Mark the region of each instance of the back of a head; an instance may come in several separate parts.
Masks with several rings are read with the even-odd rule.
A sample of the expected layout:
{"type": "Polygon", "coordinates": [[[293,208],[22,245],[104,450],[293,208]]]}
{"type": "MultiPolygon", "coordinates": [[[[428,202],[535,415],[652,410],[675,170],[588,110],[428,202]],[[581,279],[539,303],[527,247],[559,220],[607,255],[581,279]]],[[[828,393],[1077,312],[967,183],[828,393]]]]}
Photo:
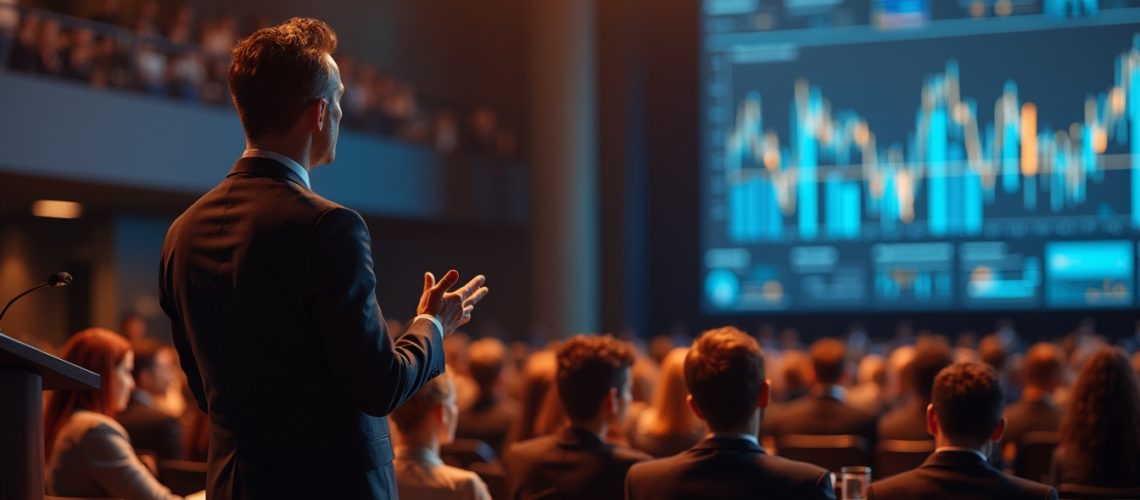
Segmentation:
{"type": "Polygon", "coordinates": [[[959,363],[948,366],[939,372],[934,381],[931,401],[938,419],[941,431],[951,442],[966,446],[976,446],[988,440],[999,423],[1002,417],[1004,397],[997,373],[991,366],[981,363],[959,363]]]}
{"type": "Polygon", "coordinates": [[[689,393],[686,385],[684,367],[689,348],[679,347],[673,349],[663,358],[660,373],[660,380],[652,404],[654,420],[653,424],[647,431],[652,434],[663,435],[682,435],[692,432],[698,422],[688,405],[686,400],[689,393]]]}
{"type": "Polygon", "coordinates": [[[885,388],[887,381],[887,370],[886,363],[881,356],[873,354],[868,354],[861,359],[858,367],[856,380],[859,385],[872,384],[885,388]]]}
{"type": "Polygon", "coordinates": [[[1140,470],[1140,382],[1123,352],[1114,347],[1103,347],[1088,358],[1071,390],[1069,408],[1061,422],[1061,445],[1068,453],[1068,464],[1075,476],[1091,480],[1096,484],[1125,480],[1131,482],[1125,485],[1134,486],[1136,470],[1140,470]]]}
{"type": "Polygon", "coordinates": [[[1024,362],[1025,381],[1028,386],[1050,392],[1061,384],[1062,371],[1064,367],[1063,354],[1056,345],[1048,342],[1042,342],[1032,346],[1027,353],[1024,362]]]}
{"type": "Polygon", "coordinates": [[[913,356],[906,369],[909,373],[911,382],[911,390],[920,397],[923,402],[931,401],[932,388],[935,378],[941,370],[953,363],[953,357],[947,342],[937,337],[924,337],[916,344],[913,356]]]}
{"type": "Polygon", "coordinates": [[[229,71],[229,84],[232,98],[248,138],[257,139],[270,135],[279,136],[289,131],[312,100],[333,97],[337,89],[332,67],[326,59],[337,47],[337,37],[334,31],[322,21],[308,18],[293,18],[280,25],[261,29],[239,42],[232,52],[232,60],[229,71]]]}
{"type": "Polygon", "coordinates": [[[133,350],[135,355],[132,375],[137,383],[140,378],[140,374],[153,370],[157,364],[159,356],[165,349],[169,349],[169,346],[152,339],[145,339],[142,341],[138,342],[133,345],[133,350]]]}
{"type": "Polygon", "coordinates": [[[757,409],[756,404],[765,379],[763,354],[753,338],[733,327],[722,327],[704,332],[693,344],[684,362],[685,380],[694,401],[713,431],[728,429],[746,424],[757,409]]]}
{"type": "Polygon", "coordinates": [[[809,353],[817,384],[838,384],[844,372],[846,355],[846,347],[844,343],[834,338],[824,338],[812,343],[809,353]]]}
{"type": "Polygon", "coordinates": [[[1001,340],[997,335],[988,335],[981,340],[978,347],[978,353],[982,361],[989,365],[999,372],[1004,369],[1007,361],[1007,352],[1005,346],[1001,340]]]}
{"type": "Polygon", "coordinates": [[[469,370],[472,378],[480,388],[480,392],[484,394],[490,392],[498,381],[506,365],[506,347],[501,340],[491,337],[487,337],[472,343],[468,349],[468,359],[469,370]]]}
{"type": "Polygon", "coordinates": [[[629,345],[610,336],[578,335],[562,343],[557,352],[557,370],[556,377],[558,393],[567,415],[572,420],[589,420],[597,415],[602,402],[611,389],[621,390],[629,381],[631,367],[634,361],[633,351],[629,345]]]}
{"type": "Polygon", "coordinates": [[[455,389],[452,374],[445,372],[422,385],[415,395],[392,412],[391,416],[399,431],[406,435],[414,432],[433,421],[430,417],[432,410],[454,396],[455,389]]]}

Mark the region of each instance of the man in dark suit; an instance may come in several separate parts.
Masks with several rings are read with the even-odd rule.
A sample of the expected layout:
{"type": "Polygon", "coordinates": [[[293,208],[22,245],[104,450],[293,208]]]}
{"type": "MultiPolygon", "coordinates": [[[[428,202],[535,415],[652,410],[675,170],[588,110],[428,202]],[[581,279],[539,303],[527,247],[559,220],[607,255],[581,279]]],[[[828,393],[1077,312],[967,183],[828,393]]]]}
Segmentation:
{"type": "Polygon", "coordinates": [[[852,407],[845,402],[846,390],[840,385],[845,377],[846,347],[841,341],[831,338],[824,338],[813,343],[809,351],[814,377],[812,392],[807,396],[787,404],[780,411],[777,417],[767,424],[766,434],[777,437],[794,434],[821,435],[857,435],[865,438],[868,451],[874,446],[877,422],[875,416],[852,407]]]}
{"type": "Polygon", "coordinates": [[[934,379],[941,370],[954,362],[949,345],[943,338],[931,336],[920,338],[914,349],[914,356],[903,370],[903,377],[907,379],[907,386],[909,390],[908,398],[902,405],[887,413],[879,420],[877,438],[884,440],[930,440],[926,424],[926,408],[929,404],[934,379]]]}
{"type": "Polygon", "coordinates": [[[1057,492],[1049,486],[1007,475],[989,464],[987,458],[994,443],[1000,442],[1006,424],[1002,416],[1003,395],[997,372],[991,367],[981,363],[958,363],[943,369],[933,383],[932,402],[928,407],[926,418],[929,432],[935,438],[936,450],[919,468],[873,483],[869,489],[869,498],[884,500],[923,498],[932,500],[947,499],[989,499],[1000,500],[1057,499],[1057,492]]]}
{"type": "Polygon", "coordinates": [[[578,335],[565,342],[557,351],[556,385],[559,396],[571,424],[555,435],[543,436],[513,444],[504,455],[503,460],[510,499],[622,499],[626,473],[632,464],[651,458],[644,453],[605,442],[605,437],[611,426],[621,425],[631,400],[631,369],[634,359],[630,346],[609,336],[578,335]]]}
{"type": "Polygon", "coordinates": [[[137,450],[153,453],[158,459],[183,458],[182,428],[178,419],[161,411],[153,405],[153,397],[164,397],[178,375],[174,351],[171,347],[149,339],[145,339],[133,345],[134,363],[132,374],[136,384],[136,390],[132,392],[130,400],[125,410],[116,416],[130,437],[131,444],[137,450]]]}
{"type": "Polygon", "coordinates": [[[478,388],[478,394],[474,403],[468,408],[461,410],[456,432],[457,437],[477,439],[489,444],[498,455],[502,454],[504,444],[508,433],[519,413],[515,402],[504,397],[503,392],[503,374],[506,362],[506,348],[501,340],[489,337],[473,342],[469,348],[469,371],[478,388]]]}
{"type": "Polygon", "coordinates": [[[344,87],[332,56],[337,35],[320,20],[294,18],[279,26],[259,30],[235,47],[229,77],[232,96],[247,138],[247,149],[221,184],[203,196],[172,224],[163,246],[160,277],[161,305],[172,321],[173,337],[198,405],[210,415],[207,492],[211,499],[250,498],[390,498],[396,496],[387,415],[445,367],[441,338],[469,320],[475,303],[487,293],[481,275],[453,293],[459,274],[450,270],[438,283],[427,273],[416,317],[401,337],[390,338],[376,300],[370,234],[360,214],[315,195],[308,183],[309,170],[334,160],[344,87]]]}
{"type": "Polygon", "coordinates": [[[1059,428],[1062,415],[1061,409],[1054,403],[1052,395],[1061,384],[1062,371],[1064,366],[1063,355],[1060,349],[1054,344],[1046,342],[1036,344],[1027,352],[1024,363],[1024,373],[1025,387],[1018,402],[1006,406],[1004,413],[1007,424],[1003,439],[1003,452],[1006,463],[1012,463],[1016,460],[1017,446],[1027,432],[1056,432],[1059,428]]]}
{"type": "Polygon", "coordinates": [[[684,368],[686,384],[691,394],[688,399],[690,407],[708,426],[712,433],[707,438],[680,454],[635,465],[630,470],[626,483],[626,498],[630,500],[649,499],[740,499],[763,498],[835,499],[829,473],[820,467],[768,455],[757,441],[764,410],[769,404],[769,384],[764,375],[764,358],[755,340],[735,328],[725,327],[704,332],[695,342],[686,357],[684,368]]]}

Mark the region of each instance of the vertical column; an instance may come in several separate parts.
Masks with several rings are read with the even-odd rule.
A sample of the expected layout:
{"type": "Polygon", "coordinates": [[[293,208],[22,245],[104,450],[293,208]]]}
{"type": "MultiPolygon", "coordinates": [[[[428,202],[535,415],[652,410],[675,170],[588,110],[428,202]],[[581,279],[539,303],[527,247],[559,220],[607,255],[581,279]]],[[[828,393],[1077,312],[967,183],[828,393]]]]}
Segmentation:
{"type": "Polygon", "coordinates": [[[928,223],[931,234],[936,235],[947,234],[947,174],[946,169],[947,147],[947,114],[945,108],[939,104],[931,113],[927,145],[928,185],[930,190],[928,200],[928,223]]]}
{"type": "Polygon", "coordinates": [[[561,337],[578,332],[597,331],[599,324],[598,170],[597,166],[594,28],[594,2],[589,0],[545,0],[530,4],[530,94],[532,237],[532,293],[535,322],[549,335],[561,337]]]}

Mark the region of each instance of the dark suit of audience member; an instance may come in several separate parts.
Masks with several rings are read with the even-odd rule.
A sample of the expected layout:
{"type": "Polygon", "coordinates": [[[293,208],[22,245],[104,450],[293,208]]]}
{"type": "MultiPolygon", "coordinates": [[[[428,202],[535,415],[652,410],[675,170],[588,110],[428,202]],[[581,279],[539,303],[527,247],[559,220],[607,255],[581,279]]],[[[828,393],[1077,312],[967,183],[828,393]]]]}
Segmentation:
{"type": "Polygon", "coordinates": [[[630,470],[626,483],[626,498],[630,500],[652,499],[721,500],[764,498],[815,499],[835,499],[829,472],[819,467],[768,455],[757,442],[764,408],[769,404],[769,386],[764,376],[764,361],[758,345],[752,338],[731,326],[706,332],[695,341],[685,361],[685,379],[691,393],[690,404],[695,413],[708,424],[713,434],[688,450],[676,455],[634,465],[630,470]]]}
{"type": "Polygon", "coordinates": [[[159,459],[184,458],[183,430],[180,420],[159,410],[153,403],[153,395],[164,395],[178,375],[173,348],[148,339],[134,345],[135,360],[132,373],[137,389],[132,392],[127,408],[115,417],[131,436],[131,444],[136,450],[153,452],[159,459]]]}
{"type": "Polygon", "coordinates": [[[444,369],[442,337],[470,319],[470,307],[486,293],[481,276],[456,292],[447,292],[459,279],[451,270],[437,283],[427,274],[416,318],[401,337],[390,338],[377,302],[370,233],[360,215],[312,192],[308,182],[308,170],[334,160],[343,86],[332,53],[336,44],[333,30],[318,20],[294,18],[279,26],[259,30],[235,47],[229,83],[250,146],[222,183],[197,201],[172,224],[163,247],[160,278],[161,306],[171,319],[172,331],[192,393],[211,421],[206,493],[212,498],[393,498],[396,493],[387,415],[444,369]]]}
{"type": "Polygon", "coordinates": [[[468,349],[468,363],[471,376],[478,388],[478,397],[471,406],[461,411],[456,433],[457,437],[481,440],[489,445],[501,456],[509,431],[519,415],[517,404],[503,396],[503,373],[506,363],[506,349],[502,342],[494,338],[485,338],[472,343],[468,349]]]}
{"type": "Polygon", "coordinates": [[[1017,446],[1027,432],[1056,432],[1059,428],[1063,412],[1053,401],[1052,393],[1060,386],[1063,366],[1063,355],[1059,348],[1050,343],[1039,343],[1030,348],[1026,355],[1024,363],[1024,373],[1025,387],[1021,394],[1020,400],[1007,406],[1004,415],[1007,423],[1003,441],[1005,463],[1012,463],[1016,458],[1017,446]]]}
{"type": "Polygon", "coordinates": [[[916,345],[913,359],[904,367],[902,376],[907,379],[910,392],[907,402],[882,416],[879,421],[877,436],[879,440],[929,440],[932,436],[927,432],[926,409],[930,401],[933,381],[938,373],[954,361],[948,344],[942,339],[935,337],[921,338],[916,345]]]}
{"type": "Polygon", "coordinates": [[[556,376],[557,390],[571,424],[557,434],[539,437],[514,444],[506,452],[503,459],[510,499],[583,499],[602,500],[623,498],[623,486],[628,469],[635,463],[649,459],[644,453],[603,442],[609,427],[621,423],[631,398],[631,369],[634,354],[629,346],[608,336],[604,337],[578,335],[562,344],[557,351],[558,368],[556,376]]]}
{"type": "Polygon", "coordinates": [[[1060,429],[1061,440],[1053,456],[1053,480],[1055,484],[1071,484],[1107,488],[1140,488],[1140,382],[1123,351],[1105,346],[1087,359],[1072,389],[1069,408],[1062,421],[1060,429]]]}
{"type": "Polygon", "coordinates": [[[846,360],[846,351],[843,342],[826,337],[814,343],[809,351],[816,383],[810,395],[784,405],[780,410],[778,416],[766,424],[767,434],[777,437],[793,434],[826,435],[858,435],[866,440],[869,452],[874,445],[876,432],[876,417],[848,405],[844,401],[845,391],[838,385],[844,377],[844,368],[846,360]]]}
{"type": "Polygon", "coordinates": [[[938,374],[934,383],[931,404],[927,412],[928,428],[936,443],[936,450],[919,468],[870,484],[869,498],[881,500],[924,499],[936,500],[983,499],[1003,500],[1056,499],[1058,494],[1049,486],[1005,474],[988,464],[986,451],[1001,439],[1004,429],[1002,388],[996,371],[988,365],[980,363],[962,363],[948,366],[938,374]]]}

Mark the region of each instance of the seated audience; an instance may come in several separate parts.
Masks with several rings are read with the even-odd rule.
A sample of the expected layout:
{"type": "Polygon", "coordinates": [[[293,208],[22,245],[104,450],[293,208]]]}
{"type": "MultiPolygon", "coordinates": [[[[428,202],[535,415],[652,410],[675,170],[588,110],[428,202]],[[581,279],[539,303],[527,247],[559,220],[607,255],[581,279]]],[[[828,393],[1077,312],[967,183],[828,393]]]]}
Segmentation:
{"type": "Polygon", "coordinates": [[[830,338],[825,338],[813,343],[809,351],[814,375],[814,382],[811,394],[786,405],[769,424],[768,434],[778,438],[782,436],[796,434],[821,435],[858,435],[865,439],[869,450],[875,445],[876,419],[874,415],[855,409],[846,403],[846,391],[841,385],[845,378],[846,348],[843,342],[830,338]]]}
{"type": "Polygon", "coordinates": [[[526,440],[536,437],[535,425],[547,395],[553,388],[557,367],[556,354],[552,349],[548,348],[533,353],[526,359],[522,368],[517,390],[520,403],[520,415],[513,425],[509,434],[507,444],[526,440]]]}
{"type": "Polygon", "coordinates": [[[886,363],[882,357],[874,354],[868,354],[863,357],[859,363],[856,377],[857,383],[848,393],[848,404],[867,413],[877,415],[881,413],[885,407],[886,401],[887,371],[886,363]]]}
{"type": "Polygon", "coordinates": [[[708,424],[711,434],[688,450],[674,456],[637,464],[631,468],[626,483],[626,499],[719,499],[772,498],[835,499],[829,473],[820,467],[768,455],[757,441],[764,409],[769,404],[769,386],[764,373],[764,359],[756,341],[735,328],[725,327],[706,332],[695,341],[684,362],[684,377],[692,396],[686,399],[694,413],[708,424]]]}
{"type": "Polygon", "coordinates": [[[173,348],[153,340],[147,340],[138,344],[135,349],[134,368],[132,372],[136,388],[132,393],[126,409],[115,417],[131,437],[131,443],[136,450],[154,453],[159,459],[183,457],[183,432],[179,420],[158,409],[154,403],[154,397],[163,397],[179,375],[173,348]]]}
{"type": "Polygon", "coordinates": [[[931,435],[927,433],[926,416],[926,409],[930,401],[933,382],[938,372],[953,362],[950,348],[945,341],[936,337],[925,337],[915,345],[912,360],[905,366],[903,377],[907,378],[906,386],[910,392],[907,401],[881,418],[878,424],[878,438],[885,440],[929,440],[931,435]]]}
{"type": "Polygon", "coordinates": [[[1020,398],[1020,389],[1012,383],[1010,371],[1010,357],[1005,345],[997,334],[984,336],[978,346],[977,353],[981,361],[993,367],[998,374],[1003,387],[1003,391],[1007,403],[1012,403],[1020,398]]]}
{"type": "Polygon", "coordinates": [[[502,342],[494,338],[485,338],[472,343],[469,348],[469,371],[477,387],[477,397],[469,408],[461,410],[456,436],[464,438],[478,439],[487,443],[501,455],[509,431],[519,413],[516,403],[504,397],[504,370],[506,366],[506,348],[502,342]]]}
{"type": "Polygon", "coordinates": [[[1024,435],[1029,432],[1056,432],[1059,427],[1063,411],[1054,403],[1052,394],[1062,384],[1063,354],[1057,346],[1051,343],[1043,342],[1035,345],[1028,351],[1024,365],[1024,378],[1026,386],[1019,401],[1007,406],[1004,413],[1007,422],[1004,437],[1003,454],[1007,463],[1013,463],[1016,459],[1017,446],[1024,435]]]}
{"type": "Polygon", "coordinates": [[[628,438],[631,446],[655,457],[669,456],[688,449],[699,441],[705,433],[704,426],[688,406],[687,399],[688,394],[684,378],[684,362],[688,352],[688,348],[675,348],[668,353],[662,361],[659,383],[651,405],[643,411],[631,425],[628,438]]]}
{"type": "Polygon", "coordinates": [[[608,336],[577,335],[564,343],[558,348],[556,379],[558,394],[570,422],[559,434],[536,438],[515,444],[508,449],[503,458],[510,498],[623,499],[625,477],[630,465],[650,458],[641,452],[608,444],[604,439],[611,426],[620,425],[631,398],[631,367],[633,363],[632,349],[625,343],[608,336]]]}
{"type": "Polygon", "coordinates": [[[1057,499],[1057,493],[1051,487],[1005,474],[988,463],[987,458],[993,445],[1000,442],[1006,421],[1002,418],[1003,398],[1002,389],[996,371],[988,365],[977,363],[958,363],[941,370],[933,383],[932,402],[927,408],[926,417],[929,433],[934,436],[936,450],[919,468],[873,483],[869,490],[869,498],[881,500],[906,499],[995,499],[1006,500],[1029,499],[1057,499]]]}
{"type": "Polygon", "coordinates": [[[440,445],[450,443],[454,438],[458,414],[454,384],[450,374],[446,372],[423,385],[415,395],[391,414],[399,437],[393,464],[395,473],[399,498],[406,500],[441,498],[491,500],[485,483],[473,472],[445,465],[439,455],[440,445]]]}
{"type": "Polygon", "coordinates": [[[91,328],[75,334],[63,348],[63,359],[100,374],[100,390],[61,390],[50,394],[45,409],[46,490],[48,494],[72,497],[115,497],[125,500],[178,498],[162,485],[138,458],[131,446],[128,434],[111,416],[126,408],[134,385],[132,377],[133,354],[127,341],[115,333],[105,329],[91,328]]]}
{"type": "Polygon", "coordinates": [[[1085,363],[1072,389],[1070,406],[1061,424],[1061,441],[1054,455],[1054,483],[1059,484],[1069,483],[1090,486],[1120,488],[1140,487],[1140,382],[1123,352],[1111,347],[1105,347],[1092,355],[1085,363]]]}

